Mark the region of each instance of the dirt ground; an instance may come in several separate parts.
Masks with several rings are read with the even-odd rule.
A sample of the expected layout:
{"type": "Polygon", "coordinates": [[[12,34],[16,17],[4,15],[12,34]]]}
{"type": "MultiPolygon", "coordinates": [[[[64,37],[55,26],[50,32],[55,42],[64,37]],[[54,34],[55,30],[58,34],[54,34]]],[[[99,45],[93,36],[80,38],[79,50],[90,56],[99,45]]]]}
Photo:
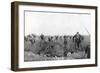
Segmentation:
{"type": "Polygon", "coordinates": [[[42,61],[55,60],[65,60],[78,59],[86,59],[87,58],[87,54],[83,51],[78,51],[80,52],[76,52],[72,54],[69,52],[70,53],[66,56],[68,57],[58,57],[54,56],[56,57],[51,57],[41,56],[37,54],[35,54],[31,52],[25,52],[24,56],[24,60],[27,61],[42,61]]]}

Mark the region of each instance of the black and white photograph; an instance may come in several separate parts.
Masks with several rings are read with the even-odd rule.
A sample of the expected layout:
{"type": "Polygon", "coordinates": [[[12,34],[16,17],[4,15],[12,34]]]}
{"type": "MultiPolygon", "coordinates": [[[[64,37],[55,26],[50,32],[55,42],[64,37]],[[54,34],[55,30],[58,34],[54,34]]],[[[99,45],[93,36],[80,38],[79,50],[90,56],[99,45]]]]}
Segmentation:
{"type": "Polygon", "coordinates": [[[72,60],[75,59],[89,59],[90,57],[90,53],[91,47],[90,42],[91,30],[90,32],[91,23],[90,19],[91,15],[90,13],[84,13],[66,12],[62,12],[44,11],[24,11],[25,15],[25,26],[24,47],[24,61],[40,61],[57,60],[66,60],[66,61],[70,59],[72,60]]]}

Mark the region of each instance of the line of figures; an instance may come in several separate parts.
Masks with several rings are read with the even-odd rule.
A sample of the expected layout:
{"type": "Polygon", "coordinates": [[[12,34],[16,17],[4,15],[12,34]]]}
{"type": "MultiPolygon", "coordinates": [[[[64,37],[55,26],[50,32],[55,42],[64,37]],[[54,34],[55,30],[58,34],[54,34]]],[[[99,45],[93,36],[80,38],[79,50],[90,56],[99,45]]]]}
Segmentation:
{"type": "MultiPolygon", "coordinates": [[[[78,32],[73,36],[69,36],[63,35],[65,36],[55,36],[57,35],[53,36],[46,36],[42,34],[40,36],[32,35],[34,34],[26,36],[25,39],[26,43],[27,41],[32,44],[30,45],[31,47],[27,49],[33,51],[33,53],[40,55],[44,55],[48,57],[53,57],[57,56],[58,57],[63,57],[61,56],[66,57],[67,57],[69,51],[72,55],[72,53],[80,51],[85,51],[86,54],[87,52],[87,58],[90,58],[90,45],[89,44],[83,45],[82,44],[82,43],[84,39],[84,37],[83,36],[78,33],[80,32],[78,32]]],[[[26,47],[28,46],[26,45],[25,45],[26,47]]]]}

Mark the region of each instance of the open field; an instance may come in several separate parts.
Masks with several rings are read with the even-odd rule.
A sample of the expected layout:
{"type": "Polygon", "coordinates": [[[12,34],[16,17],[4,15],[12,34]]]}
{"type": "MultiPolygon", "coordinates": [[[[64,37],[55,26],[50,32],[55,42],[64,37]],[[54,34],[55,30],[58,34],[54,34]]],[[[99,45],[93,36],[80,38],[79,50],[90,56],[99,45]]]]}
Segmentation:
{"type": "MultiPolygon", "coordinates": [[[[86,55],[90,54],[90,50],[88,50],[87,46],[91,47],[90,46],[90,38],[89,36],[85,36],[84,34],[83,38],[84,36],[84,40],[82,40],[82,41],[79,48],[76,49],[75,47],[75,43],[73,42],[72,38],[67,38],[67,43],[65,46],[64,41],[64,40],[61,35],[57,40],[55,40],[48,42],[46,39],[48,36],[45,37],[45,42],[40,40],[38,35],[35,39],[35,43],[34,41],[34,38],[30,37],[31,38],[31,42],[30,40],[25,40],[24,43],[24,49],[25,47],[24,52],[24,61],[41,61],[56,60],[62,60],[77,59],[84,59],[91,58],[86,55]]],[[[73,36],[69,36],[67,37],[71,37],[73,36]]]]}

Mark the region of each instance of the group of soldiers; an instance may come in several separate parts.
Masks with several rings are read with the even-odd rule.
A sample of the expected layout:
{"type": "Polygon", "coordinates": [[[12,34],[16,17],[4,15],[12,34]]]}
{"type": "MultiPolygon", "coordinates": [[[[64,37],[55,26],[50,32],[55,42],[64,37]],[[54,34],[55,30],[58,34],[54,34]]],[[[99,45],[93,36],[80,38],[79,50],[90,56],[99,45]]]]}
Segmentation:
{"type": "MultiPolygon", "coordinates": [[[[41,41],[40,42],[40,44],[38,46],[42,49],[38,50],[37,54],[41,55],[42,54],[47,55],[45,56],[50,57],[59,56],[57,57],[63,56],[67,56],[67,52],[68,53],[70,49],[69,50],[68,46],[70,47],[73,46],[73,45],[67,45],[70,43],[68,42],[73,42],[74,43],[74,50],[75,48],[76,50],[80,48],[80,43],[81,45],[82,40],[84,40],[84,37],[83,36],[78,33],[80,32],[78,32],[73,36],[65,36],[67,35],[61,36],[48,36],[48,37],[43,35],[43,34],[40,35],[37,40],[41,41]],[[57,44],[58,47],[59,45],[60,50],[57,51],[63,51],[57,54],[55,54],[55,50],[54,50],[57,44]],[[58,54],[63,53],[60,55],[58,54]],[[59,39],[59,43],[58,41],[59,39]]],[[[29,37],[24,39],[27,40],[25,41],[30,40],[31,44],[37,43],[36,42],[36,38],[38,38],[34,35],[30,36],[27,36],[29,37]],[[30,39],[27,38],[31,37],[30,38],[30,39]]],[[[75,51],[72,50],[69,52],[73,53],[75,51]]],[[[73,49],[72,47],[71,49],[73,49]]]]}

